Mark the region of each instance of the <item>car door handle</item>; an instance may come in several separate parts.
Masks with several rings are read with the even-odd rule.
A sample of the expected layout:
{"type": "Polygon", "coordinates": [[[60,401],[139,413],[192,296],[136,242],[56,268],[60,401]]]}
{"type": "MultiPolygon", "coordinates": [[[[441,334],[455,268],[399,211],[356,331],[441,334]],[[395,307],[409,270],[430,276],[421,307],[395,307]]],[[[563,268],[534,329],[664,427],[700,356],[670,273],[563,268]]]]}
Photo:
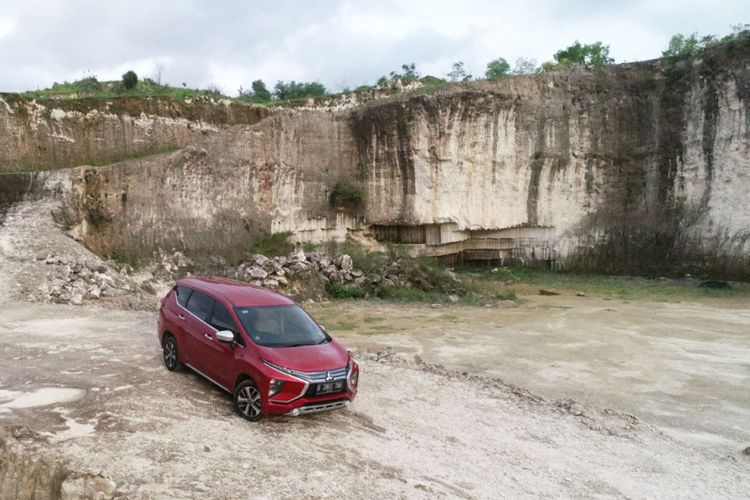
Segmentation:
{"type": "Polygon", "coordinates": [[[178,317],[179,319],[184,320],[185,320],[185,316],[181,314],[179,314],[178,317]]]}
{"type": "Polygon", "coordinates": [[[204,334],[204,337],[209,340],[213,341],[214,339],[208,334],[204,334]]]}

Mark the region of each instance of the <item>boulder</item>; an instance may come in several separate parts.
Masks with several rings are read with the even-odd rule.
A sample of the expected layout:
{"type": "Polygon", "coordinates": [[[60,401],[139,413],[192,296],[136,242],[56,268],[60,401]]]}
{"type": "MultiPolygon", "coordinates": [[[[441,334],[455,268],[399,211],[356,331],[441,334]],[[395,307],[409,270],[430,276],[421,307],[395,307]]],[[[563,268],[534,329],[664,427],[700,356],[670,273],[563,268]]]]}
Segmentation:
{"type": "Polygon", "coordinates": [[[307,262],[307,257],[304,251],[300,250],[291,254],[288,258],[293,262],[307,262]]]}
{"type": "Polygon", "coordinates": [[[251,259],[251,265],[259,267],[263,267],[268,263],[270,259],[267,257],[261,254],[255,254],[251,259]]]}
{"type": "Polygon", "coordinates": [[[263,280],[270,274],[262,268],[254,265],[254,266],[247,269],[246,274],[249,277],[255,280],[263,280]]]}
{"type": "Polygon", "coordinates": [[[270,278],[263,280],[262,285],[263,286],[269,288],[278,288],[279,284],[278,280],[271,278],[270,278]]]}
{"type": "Polygon", "coordinates": [[[343,254],[336,258],[334,263],[342,270],[346,272],[351,272],[353,269],[353,261],[351,257],[347,254],[343,254]]]}

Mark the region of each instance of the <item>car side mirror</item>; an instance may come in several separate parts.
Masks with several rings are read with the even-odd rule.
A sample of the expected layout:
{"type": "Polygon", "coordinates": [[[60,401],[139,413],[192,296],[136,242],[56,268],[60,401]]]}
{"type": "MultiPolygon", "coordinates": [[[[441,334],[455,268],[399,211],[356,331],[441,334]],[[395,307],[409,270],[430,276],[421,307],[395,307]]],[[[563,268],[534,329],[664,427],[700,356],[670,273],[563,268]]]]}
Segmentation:
{"type": "Polygon", "coordinates": [[[232,343],[235,342],[235,335],[232,331],[226,330],[221,330],[216,333],[216,337],[219,341],[228,343],[232,343]]]}

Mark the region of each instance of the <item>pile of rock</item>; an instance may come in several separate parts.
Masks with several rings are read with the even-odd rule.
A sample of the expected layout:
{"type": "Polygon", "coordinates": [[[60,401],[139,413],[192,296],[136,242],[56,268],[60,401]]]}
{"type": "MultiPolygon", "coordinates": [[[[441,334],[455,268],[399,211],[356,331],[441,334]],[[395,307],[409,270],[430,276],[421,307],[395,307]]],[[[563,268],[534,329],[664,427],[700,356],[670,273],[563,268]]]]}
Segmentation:
{"type": "Polygon", "coordinates": [[[49,267],[46,275],[47,279],[40,284],[36,298],[43,301],[81,305],[84,301],[119,296],[128,293],[132,287],[114,271],[100,262],[93,262],[68,258],[62,256],[48,255],[43,262],[49,267]]]}
{"type": "MultiPolygon", "coordinates": [[[[420,273],[408,272],[406,264],[401,259],[385,263],[376,272],[366,273],[355,268],[351,256],[344,254],[334,257],[324,253],[299,250],[288,255],[270,258],[260,254],[253,255],[250,261],[239,266],[235,274],[236,278],[258,285],[273,289],[289,287],[292,280],[297,284],[303,282],[322,281],[324,285],[331,283],[349,286],[376,289],[387,287],[417,287],[427,290],[432,287],[428,277],[420,273]]],[[[444,279],[459,283],[454,273],[446,270],[444,279]]]]}
{"type": "Polygon", "coordinates": [[[241,264],[237,270],[236,277],[268,288],[286,288],[293,277],[311,273],[317,273],[323,281],[342,284],[348,284],[359,286],[365,283],[366,279],[363,272],[354,269],[353,262],[350,256],[346,254],[333,258],[326,254],[300,250],[287,256],[278,256],[270,258],[260,254],[254,255],[249,262],[241,264]]]}

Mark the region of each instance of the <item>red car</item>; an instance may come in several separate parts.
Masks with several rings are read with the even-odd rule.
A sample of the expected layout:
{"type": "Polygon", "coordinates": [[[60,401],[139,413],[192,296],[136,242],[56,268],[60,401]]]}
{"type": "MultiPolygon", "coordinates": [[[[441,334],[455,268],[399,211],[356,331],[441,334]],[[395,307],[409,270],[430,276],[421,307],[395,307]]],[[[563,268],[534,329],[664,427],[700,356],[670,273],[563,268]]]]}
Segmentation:
{"type": "Polygon", "coordinates": [[[269,290],[242,282],[223,278],[192,277],[176,281],[176,285],[161,301],[158,324],[158,333],[166,369],[174,371],[185,365],[233,395],[235,404],[241,415],[251,421],[260,420],[265,415],[278,414],[299,415],[343,408],[353,400],[357,392],[359,368],[346,348],[331,338],[322,326],[313,320],[303,308],[289,298],[269,290]]]}

